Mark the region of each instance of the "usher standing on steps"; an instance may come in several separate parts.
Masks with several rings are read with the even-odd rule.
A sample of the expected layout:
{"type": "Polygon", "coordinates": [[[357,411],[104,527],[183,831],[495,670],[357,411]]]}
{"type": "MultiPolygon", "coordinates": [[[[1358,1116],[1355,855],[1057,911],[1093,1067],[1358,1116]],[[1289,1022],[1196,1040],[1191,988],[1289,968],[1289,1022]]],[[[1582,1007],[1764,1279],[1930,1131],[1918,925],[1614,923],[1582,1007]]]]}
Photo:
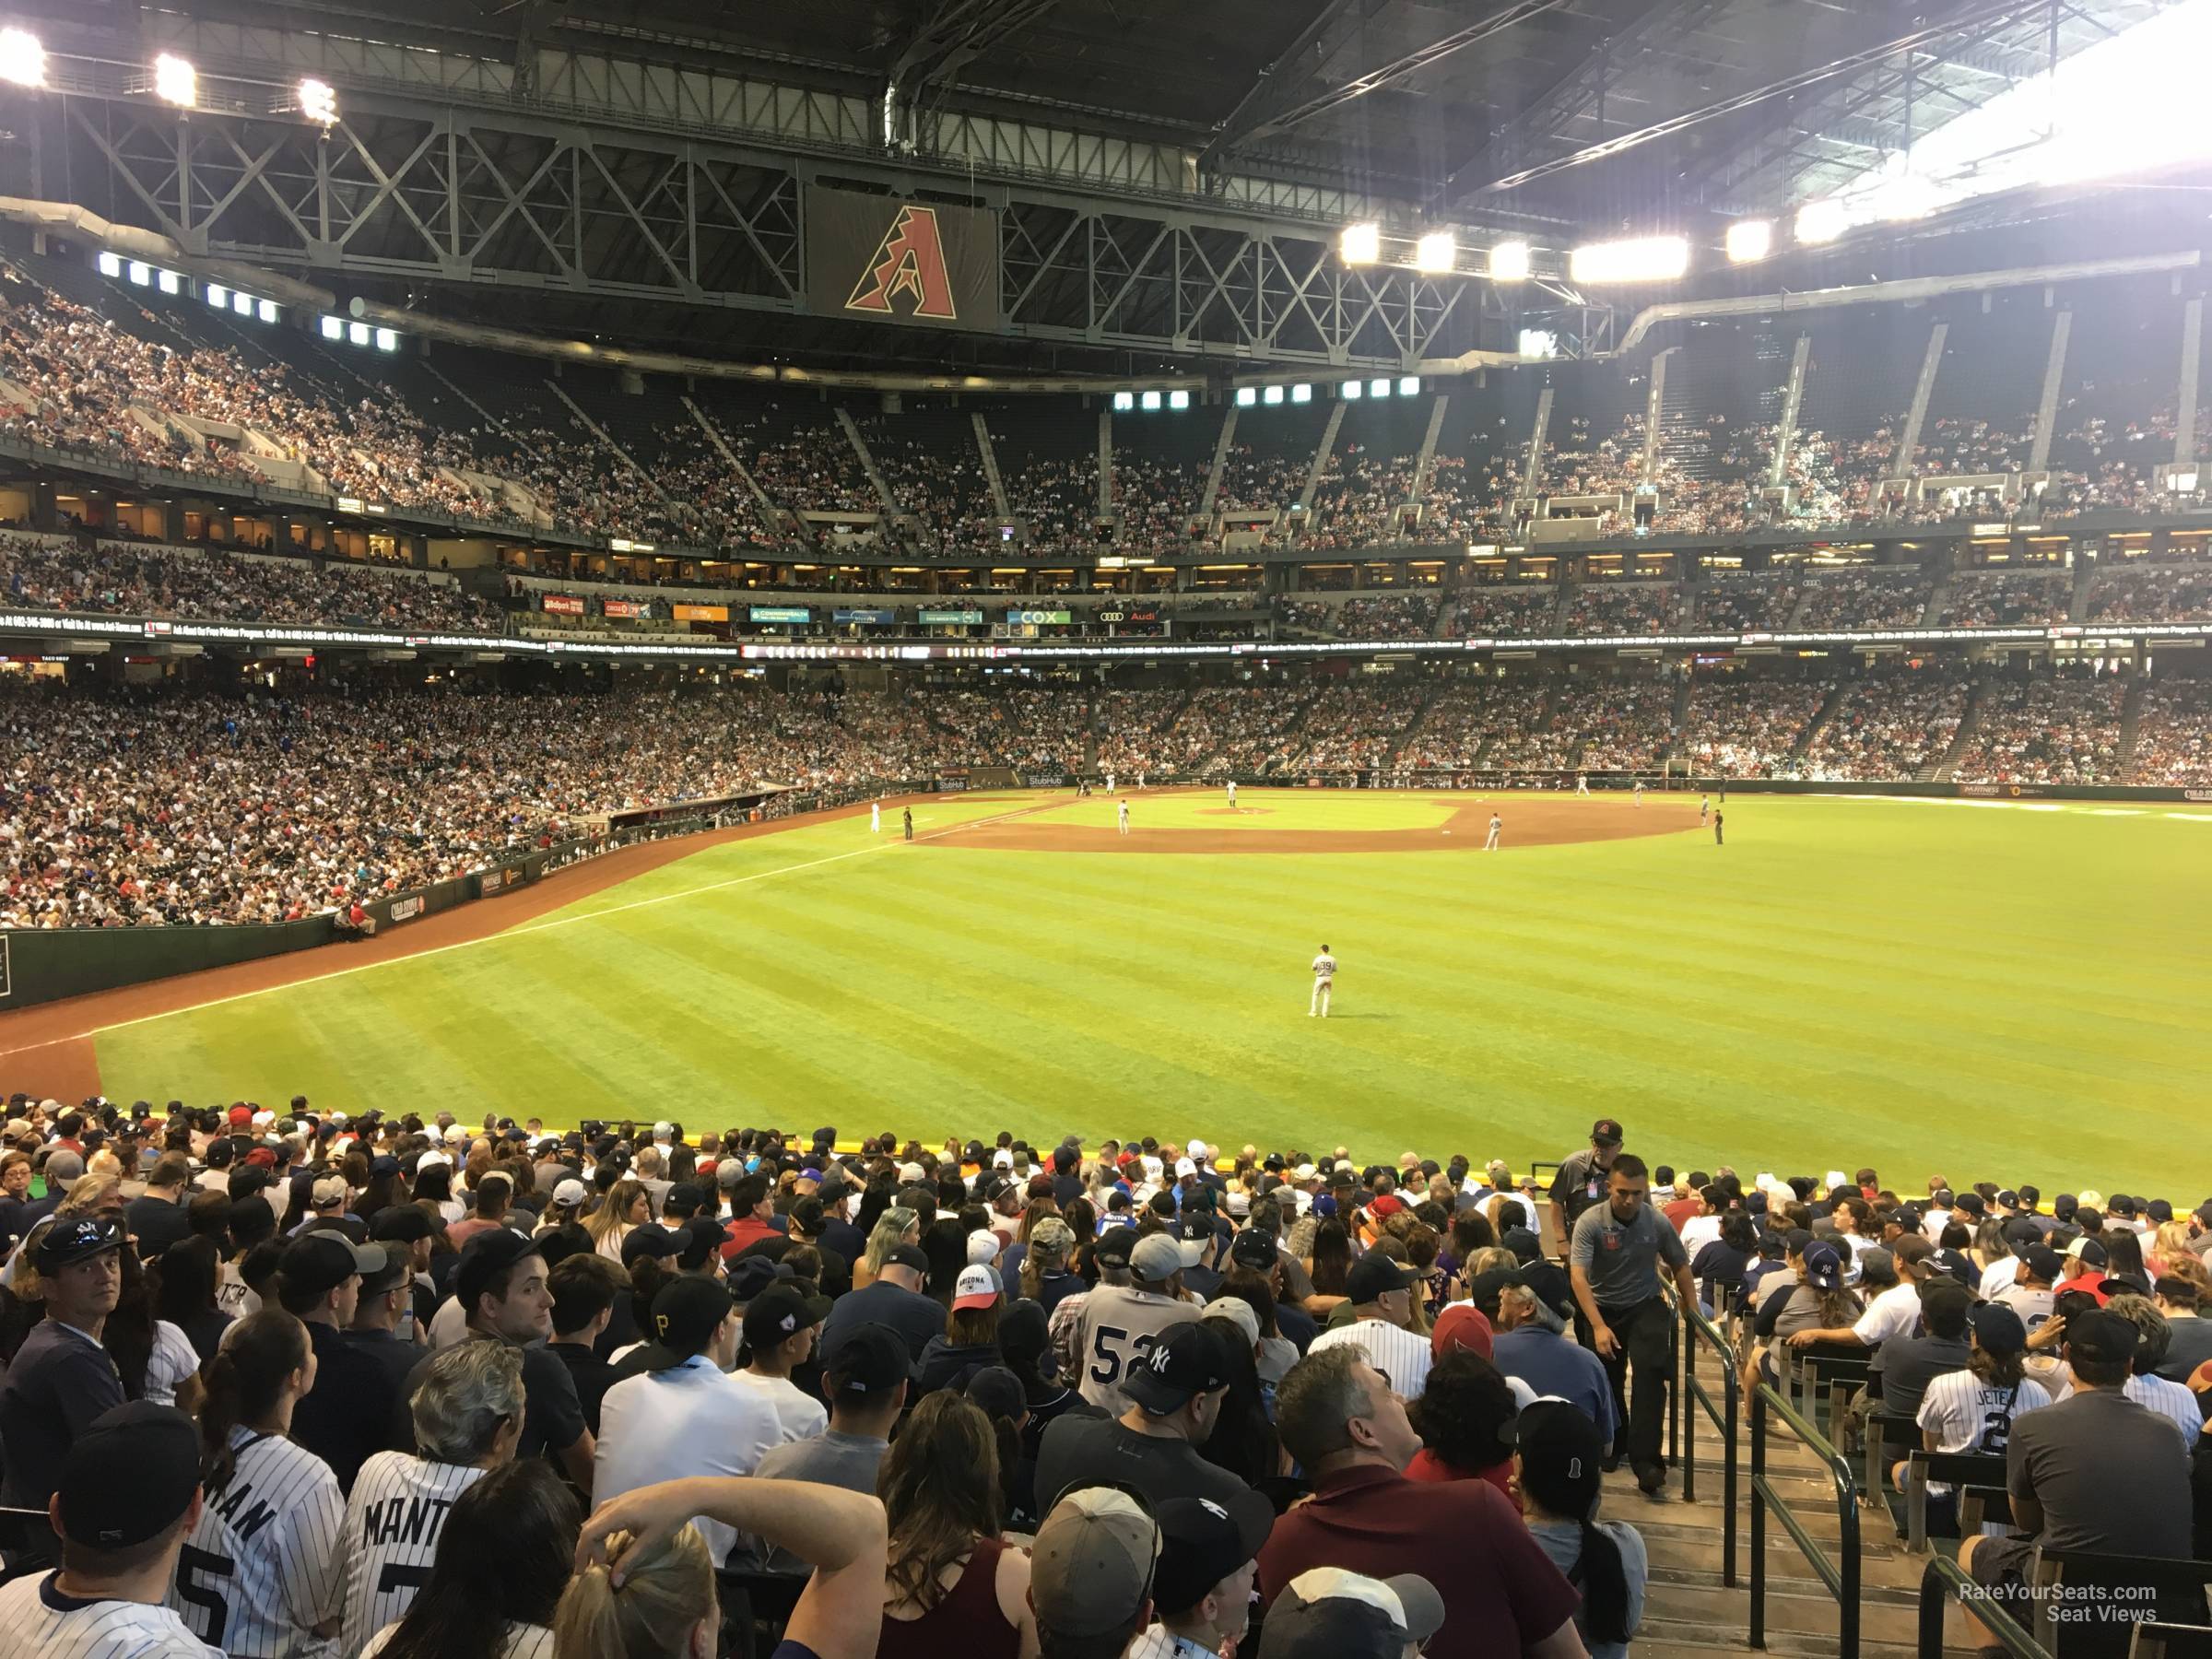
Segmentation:
{"type": "Polygon", "coordinates": [[[1662,1265],[1673,1274],[1682,1306],[1695,1305],[1696,1288],[1684,1247],[1671,1222],[1649,1204],[1650,1180],[1643,1159],[1623,1152],[1611,1161],[1605,1201],[1583,1211],[1573,1225],[1570,1253],[1571,1276],[1576,1300],[1593,1332],[1592,1346],[1606,1367],[1625,1435],[1618,1430],[1613,1449],[1616,1459],[1624,1452],[1645,1495],[1657,1498],[1665,1481],[1662,1453],[1673,1314],[1660,1293],[1658,1274],[1662,1265]]]}

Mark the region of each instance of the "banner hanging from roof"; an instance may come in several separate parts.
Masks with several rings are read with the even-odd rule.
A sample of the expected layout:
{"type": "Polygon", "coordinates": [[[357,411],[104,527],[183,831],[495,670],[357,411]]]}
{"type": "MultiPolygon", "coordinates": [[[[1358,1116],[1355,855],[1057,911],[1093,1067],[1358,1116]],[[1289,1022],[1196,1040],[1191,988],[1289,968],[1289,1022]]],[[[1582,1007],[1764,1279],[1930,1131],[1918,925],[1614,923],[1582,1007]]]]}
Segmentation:
{"type": "Polygon", "coordinates": [[[995,213],[982,209],[917,203],[809,184],[805,194],[807,303],[816,316],[965,329],[996,329],[999,325],[998,235],[995,213]]]}

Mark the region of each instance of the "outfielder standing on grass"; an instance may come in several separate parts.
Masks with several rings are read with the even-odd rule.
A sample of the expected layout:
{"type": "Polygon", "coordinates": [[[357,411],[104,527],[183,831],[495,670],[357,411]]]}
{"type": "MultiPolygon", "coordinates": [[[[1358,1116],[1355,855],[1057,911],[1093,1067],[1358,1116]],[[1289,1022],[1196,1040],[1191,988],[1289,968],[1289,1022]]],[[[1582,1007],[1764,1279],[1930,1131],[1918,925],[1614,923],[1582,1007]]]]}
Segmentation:
{"type": "Polygon", "coordinates": [[[871,802],[871,833],[881,833],[881,804],[879,800],[871,802]]]}
{"type": "Polygon", "coordinates": [[[1485,852],[1500,850],[1502,826],[1500,815],[1494,811],[1489,821],[1488,836],[1484,847],[1485,852]]]}
{"type": "Polygon", "coordinates": [[[913,818],[911,807],[902,810],[904,839],[911,842],[913,839],[913,818]]]}
{"type": "Polygon", "coordinates": [[[1330,953],[1329,947],[1324,942],[1311,966],[1314,978],[1309,1011],[1310,1016],[1327,1017],[1335,974],[1337,970],[1337,961],[1330,953]]]}

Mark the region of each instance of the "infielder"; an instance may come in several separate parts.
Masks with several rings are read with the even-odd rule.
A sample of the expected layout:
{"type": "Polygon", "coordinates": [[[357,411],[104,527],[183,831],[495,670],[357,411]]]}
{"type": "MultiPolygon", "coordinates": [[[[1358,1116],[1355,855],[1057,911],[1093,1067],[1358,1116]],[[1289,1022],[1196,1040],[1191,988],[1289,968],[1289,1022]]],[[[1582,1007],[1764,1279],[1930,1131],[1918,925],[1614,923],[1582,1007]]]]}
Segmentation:
{"type": "Polygon", "coordinates": [[[1227,784],[1227,796],[1229,808],[1233,811],[1237,809],[1237,785],[1234,780],[1230,779],[1227,784]]]}
{"type": "Polygon", "coordinates": [[[1311,967],[1314,977],[1309,1010],[1310,1017],[1327,1018],[1334,977],[1337,970],[1337,963],[1324,942],[1311,967]]]}
{"type": "Polygon", "coordinates": [[[1124,836],[1130,834],[1129,818],[1129,805],[1124,797],[1117,803],[1118,834],[1124,836]]]}
{"type": "Polygon", "coordinates": [[[1716,812],[1713,817],[1712,825],[1716,845],[1724,845],[1723,814],[1716,812]]]}
{"type": "Polygon", "coordinates": [[[1590,792],[1586,773],[1578,773],[1575,793],[1577,797],[1587,797],[1590,792]]]}
{"type": "Polygon", "coordinates": [[[1107,793],[1112,795],[1115,791],[1115,774],[1110,772],[1105,775],[1104,782],[1107,793]]]}
{"type": "Polygon", "coordinates": [[[871,803],[871,834],[881,834],[881,805],[879,800],[871,803]]]}
{"type": "Polygon", "coordinates": [[[1640,810],[1644,790],[1641,779],[1636,779],[1633,787],[1633,806],[1640,810]]]}
{"type": "Polygon", "coordinates": [[[1488,851],[1500,850],[1502,826],[1500,816],[1494,811],[1489,822],[1488,835],[1483,850],[1488,851]]]}
{"type": "Polygon", "coordinates": [[[1711,811],[1711,803],[1710,796],[1700,795],[1700,827],[1704,826],[1708,821],[1711,811]]]}

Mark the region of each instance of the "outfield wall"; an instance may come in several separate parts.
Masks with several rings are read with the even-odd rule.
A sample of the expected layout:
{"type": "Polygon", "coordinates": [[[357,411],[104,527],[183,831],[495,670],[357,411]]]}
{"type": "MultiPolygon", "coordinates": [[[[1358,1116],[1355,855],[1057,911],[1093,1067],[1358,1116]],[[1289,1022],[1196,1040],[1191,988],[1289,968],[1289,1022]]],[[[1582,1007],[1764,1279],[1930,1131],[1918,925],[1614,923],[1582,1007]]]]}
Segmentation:
{"type": "MultiPolygon", "coordinates": [[[[1895,781],[1827,781],[1678,775],[1671,779],[1658,773],[1544,771],[1465,770],[1461,771],[1367,771],[1237,776],[1239,787],[1450,791],[1484,789],[1572,791],[1579,776],[1585,776],[1593,791],[1621,792],[1641,782],[1647,789],[1719,793],[1877,796],[1952,799],[2024,799],[2212,804],[2212,788],[1895,781]]],[[[1217,778],[1163,777],[1153,781],[1161,785],[1221,787],[1228,780],[1217,778]]]]}
{"type": "MultiPolygon", "coordinates": [[[[0,930],[0,1011],[300,951],[357,935],[332,912],[284,924],[0,930]]],[[[879,794],[908,793],[918,786],[902,782],[865,789],[763,792],[624,814],[630,820],[598,835],[581,837],[513,854],[478,871],[365,904],[364,936],[535,883],[547,875],[632,844],[846,805],[879,794]]]]}

